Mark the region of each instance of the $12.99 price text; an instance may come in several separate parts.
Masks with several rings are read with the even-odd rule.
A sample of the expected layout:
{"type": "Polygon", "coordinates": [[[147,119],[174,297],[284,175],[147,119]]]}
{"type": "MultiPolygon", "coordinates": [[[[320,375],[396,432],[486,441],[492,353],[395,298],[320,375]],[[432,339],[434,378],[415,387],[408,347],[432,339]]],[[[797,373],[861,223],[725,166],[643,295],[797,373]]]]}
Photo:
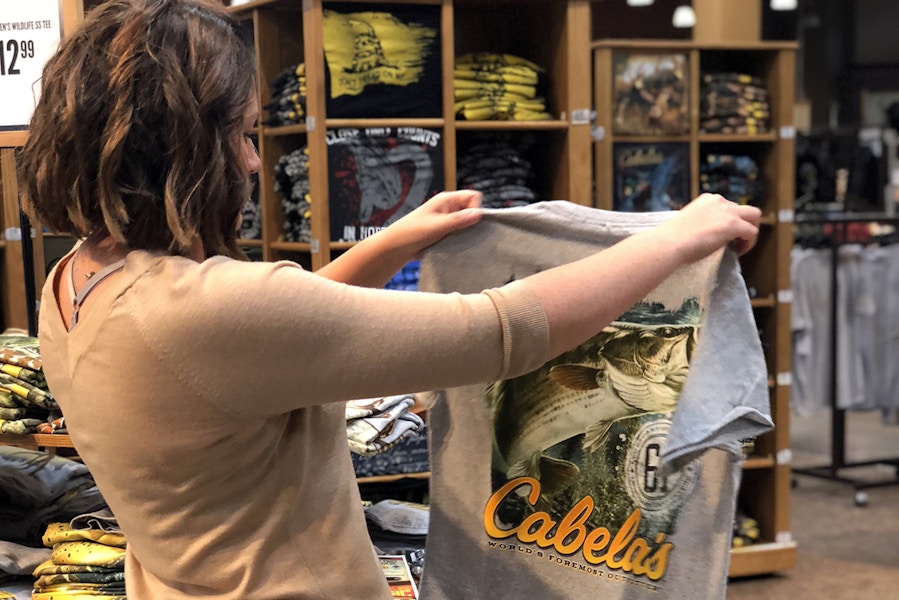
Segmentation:
{"type": "Polygon", "coordinates": [[[0,39],[0,76],[11,75],[17,75],[21,73],[20,68],[21,66],[20,61],[35,57],[35,47],[33,40],[17,40],[15,39],[5,40],[0,39]]]}

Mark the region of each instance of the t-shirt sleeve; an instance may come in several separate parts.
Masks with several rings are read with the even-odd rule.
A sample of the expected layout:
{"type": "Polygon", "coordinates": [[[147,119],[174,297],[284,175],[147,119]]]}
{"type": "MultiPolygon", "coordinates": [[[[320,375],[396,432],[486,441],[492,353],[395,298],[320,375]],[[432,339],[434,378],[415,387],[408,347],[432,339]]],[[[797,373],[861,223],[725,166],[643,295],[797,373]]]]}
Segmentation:
{"type": "Polygon", "coordinates": [[[691,363],[691,369],[684,386],[662,456],[665,469],[677,470],[699,456],[706,449],[716,447],[738,454],[742,453],[740,440],[757,436],[772,428],[767,368],[744,280],[741,276],[736,255],[728,250],[722,258],[697,345],[691,363]]]}
{"type": "Polygon", "coordinates": [[[362,288],[334,282],[287,262],[251,263],[215,258],[194,266],[163,262],[157,271],[140,284],[156,290],[134,290],[133,298],[141,298],[141,305],[130,308],[147,343],[173,373],[178,373],[193,390],[224,410],[254,416],[283,413],[296,408],[336,401],[411,393],[488,381],[524,371],[545,360],[548,344],[548,323],[538,299],[525,283],[518,282],[479,294],[437,294],[362,288]]]}

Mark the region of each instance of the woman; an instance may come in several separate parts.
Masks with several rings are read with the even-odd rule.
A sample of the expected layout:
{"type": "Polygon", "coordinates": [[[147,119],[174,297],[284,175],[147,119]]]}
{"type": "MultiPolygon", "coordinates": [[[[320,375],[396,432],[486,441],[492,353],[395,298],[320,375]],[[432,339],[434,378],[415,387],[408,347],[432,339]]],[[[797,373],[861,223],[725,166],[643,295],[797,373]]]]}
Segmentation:
{"type": "Polygon", "coordinates": [[[409,294],[378,289],[404,264],[447,234],[478,221],[480,197],[476,192],[444,193],[313,274],[291,263],[254,263],[238,260],[235,225],[248,191],[248,176],[261,166],[248,136],[257,119],[252,51],[216,0],[110,0],[91,12],[81,28],[65,40],[47,66],[21,165],[25,209],[42,224],[84,240],[52,270],[43,292],[39,335],[47,380],[65,415],[70,435],[128,538],[126,577],[129,598],[373,599],[390,597],[368,538],[345,436],[344,401],[493,380],[528,371],[594,335],[679,266],[703,257],[734,239],[743,251],[755,242],[759,211],[704,195],[658,228],[634,236],[600,254],[478,295],[409,294]]]}

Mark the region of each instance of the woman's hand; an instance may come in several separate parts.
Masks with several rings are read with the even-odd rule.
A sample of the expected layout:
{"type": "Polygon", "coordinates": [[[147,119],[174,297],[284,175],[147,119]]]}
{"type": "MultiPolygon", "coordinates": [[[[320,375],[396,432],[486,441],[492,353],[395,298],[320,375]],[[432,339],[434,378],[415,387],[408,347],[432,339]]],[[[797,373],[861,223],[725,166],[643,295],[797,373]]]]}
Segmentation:
{"type": "Polygon", "coordinates": [[[452,232],[469,227],[480,220],[482,193],[471,190],[438,193],[412,212],[375,234],[366,238],[318,271],[320,275],[342,282],[365,287],[381,287],[407,263],[419,257],[424,250],[452,232]]]}
{"type": "Polygon", "coordinates": [[[440,192],[425,202],[415,210],[394,223],[381,233],[390,237],[392,246],[403,248],[409,252],[409,259],[418,258],[426,248],[438,242],[449,233],[472,226],[481,219],[482,193],[474,190],[462,190],[440,192]]]}
{"type": "Polygon", "coordinates": [[[659,232],[666,237],[674,250],[679,251],[684,262],[691,263],[704,257],[730,242],[738,254],[743,255],[754,247],[758,236],[761,211],[755,207],[736,204],[719,195],[704,193],[681,209],[676,215],[659,227],[659,232]]]}

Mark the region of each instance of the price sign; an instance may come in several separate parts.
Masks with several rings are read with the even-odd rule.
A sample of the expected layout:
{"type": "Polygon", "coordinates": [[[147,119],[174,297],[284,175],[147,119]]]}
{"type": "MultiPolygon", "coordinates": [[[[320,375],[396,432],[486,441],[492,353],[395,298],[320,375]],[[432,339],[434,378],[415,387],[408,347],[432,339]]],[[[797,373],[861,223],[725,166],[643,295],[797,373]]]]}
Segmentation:
{"type": "Polygon", "coordinates": [[[0,112],[0,131],[26,130],[40,93],[40,80],[43,67],[48,58],[55,52],[59,42],[61,29],[59,0],[30,0],[26,2],[2,2],[0,9],[0,96],[3,100],[3,108],[0,112]]]}

